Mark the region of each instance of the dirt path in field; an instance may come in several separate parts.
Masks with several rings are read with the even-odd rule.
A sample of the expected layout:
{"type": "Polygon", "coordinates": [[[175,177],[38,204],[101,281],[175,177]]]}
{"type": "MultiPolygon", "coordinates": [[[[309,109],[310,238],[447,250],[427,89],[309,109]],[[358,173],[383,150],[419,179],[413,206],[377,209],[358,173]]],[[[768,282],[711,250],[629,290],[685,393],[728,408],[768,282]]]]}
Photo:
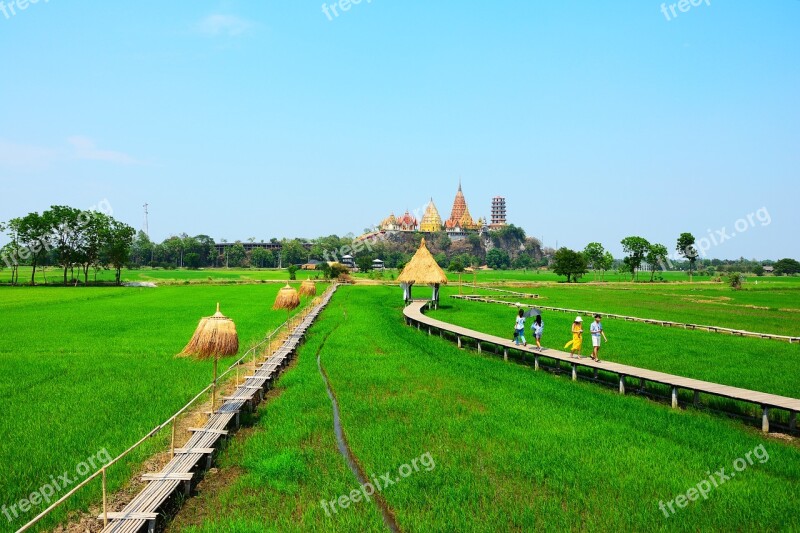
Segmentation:
{"type": "MultiPolygon", "coordinates": [[[[327,333],[317,350],[317,364],[328,394],[332,404],[333,414],[334,430],[338,448],[359,483],[364,486],[370,482],[364,471],[348,444],[342,428],[339,404],[327,374],[321,362],[321,352],[330,336],[338,327],[327,333]]],[[[372,496],[380,510],[384,521],[389,530],[396,533],[402,531],[396,521],[395,514],[383,497],[379,492],[375,492],[372,496]]]]}

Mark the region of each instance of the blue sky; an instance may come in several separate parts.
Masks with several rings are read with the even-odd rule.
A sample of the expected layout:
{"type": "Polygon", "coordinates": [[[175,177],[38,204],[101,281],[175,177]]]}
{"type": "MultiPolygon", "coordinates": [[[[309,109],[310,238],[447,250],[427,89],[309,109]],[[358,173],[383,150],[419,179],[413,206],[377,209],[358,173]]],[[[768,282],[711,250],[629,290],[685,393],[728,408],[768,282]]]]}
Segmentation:
{"type": "Polygon", "coordinates": [[[681,231],[726,241],[709,247],[709,257],[800,258],[797,199],[800,164],[800,1],[748,2],[705,1],[672,18],[668,21],[657,1],[476,2],[364,0],[328,19],[320,1],[293,0],[253,2],[117,2],[46,0],[0,14],[0,221],[59,203],[88,208],[106,199],[119,219],[141,229],[143,203],[150,204],[150,234],[157,241],[179,232],[235,239],[358,233],[392,212],[420,209],[431,196],[446,217],[460,178],[473,216],[488,215],[492,195],[508,197],[509,220],[551,245],[579,247],[598,240],[620,256],[619,239],[635,233],[672,248],[681,231]]]}

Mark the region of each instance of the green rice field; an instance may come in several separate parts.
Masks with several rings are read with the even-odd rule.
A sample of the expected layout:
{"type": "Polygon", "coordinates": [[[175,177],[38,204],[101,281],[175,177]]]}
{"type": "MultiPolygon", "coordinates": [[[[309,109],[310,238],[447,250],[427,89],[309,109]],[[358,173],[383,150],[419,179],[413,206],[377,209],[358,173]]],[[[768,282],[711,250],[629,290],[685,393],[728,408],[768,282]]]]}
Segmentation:
{"type": "Polygon", "coordinates": [[[294,368],[280,379],[273,399],[260,409],[257,423],[246,439],[236,439],[222,457],[219,475],[209,481],[170,526],[169,531],[212,532],[386,530],[374,504],[361,501],[332,512],[321,505],[359,486],[335,450],[330,405],[315,359],[319,355],[339,399],[345,436],[366,473],[387,474],[398,480],[382,492],[402,531],[633,530],[637,531],[786,530],[799,529],[800,448],[795,444],[765,437],[738,422],[693,411],[675,410],[639,397],[621,396],[597,385],[569,380],[493,357],[457,349],[453,344],[403,325],[399,291],[395,288],[342,287],[311,331],[294,368]],[[756,449],[764,458],[686,507],[665,513],[661,508],[708,477],[708,470],[731,469],[735,461],[756,449]],[[435,461],[435,468],[415,470],[406,477],[398,476],[404,466],[426,453],[435,461]]]}
{"type": "MultiPolygon", "coordinates": [[[[63,472],[74,471],[76,465],[105,448],[113,458],[165,420],[212,381],[212,363],[174,357],[187,343],[201,317],[211,315],[220,301],[222,312],[235,320],[240,338],[240,354],[286,320],[286,312],[270,310],[280,285],[259,285],[168,287],[154,288],[5,288],[0,291],[0,313],[4,318],[4,332],[0,340],[0,396],[7,403],[0,416],[0,465],[0,504],[12,505],[63,472]]],[[[119,487],[148,455],[165,444],[169,432],[131,456],[129,461],[108,471],[111,488],[119,487]]],[[[82,491],[65,509],[80,508],[97,500],[99,489],[82,491]]],[[[22,517],[10,523],[0,516],[0,530],[15,529],[26,521],[22,517]]],[[[41,504],[23,516],[29,519],[47,506],[41,504]]],[[[221,370],[237,358],[221,359],[221,370]]]]}

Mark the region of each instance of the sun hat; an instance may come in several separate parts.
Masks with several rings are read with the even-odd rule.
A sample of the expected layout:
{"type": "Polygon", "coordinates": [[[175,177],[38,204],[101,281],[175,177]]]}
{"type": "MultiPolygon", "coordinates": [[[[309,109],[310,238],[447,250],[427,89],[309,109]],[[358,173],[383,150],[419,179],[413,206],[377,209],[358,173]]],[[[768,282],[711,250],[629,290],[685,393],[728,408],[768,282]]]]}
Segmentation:
{"type": "Polygon", "coordinates": [[[582,322],[582,317],[578,316],[577,316],[575,320],[575,322],[582,322]]]}

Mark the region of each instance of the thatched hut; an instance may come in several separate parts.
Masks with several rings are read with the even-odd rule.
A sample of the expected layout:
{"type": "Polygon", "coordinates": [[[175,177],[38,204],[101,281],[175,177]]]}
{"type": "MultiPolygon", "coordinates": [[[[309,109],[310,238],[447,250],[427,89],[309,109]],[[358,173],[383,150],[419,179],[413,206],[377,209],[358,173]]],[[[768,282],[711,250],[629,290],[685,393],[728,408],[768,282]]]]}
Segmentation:
{"type": "Polygon", "coordinates": [[[397,280],[404,289],[404,300],[407,302],[411,301],[411,289],[414,284],[424,284],[433,287],[432,301],[434,306],[438,306],[439,296],[439,286],[442,284],[447,284],[447,276],[428,249],[424,238],[423,238],[417,251],[398,277],[397,280]]]}

